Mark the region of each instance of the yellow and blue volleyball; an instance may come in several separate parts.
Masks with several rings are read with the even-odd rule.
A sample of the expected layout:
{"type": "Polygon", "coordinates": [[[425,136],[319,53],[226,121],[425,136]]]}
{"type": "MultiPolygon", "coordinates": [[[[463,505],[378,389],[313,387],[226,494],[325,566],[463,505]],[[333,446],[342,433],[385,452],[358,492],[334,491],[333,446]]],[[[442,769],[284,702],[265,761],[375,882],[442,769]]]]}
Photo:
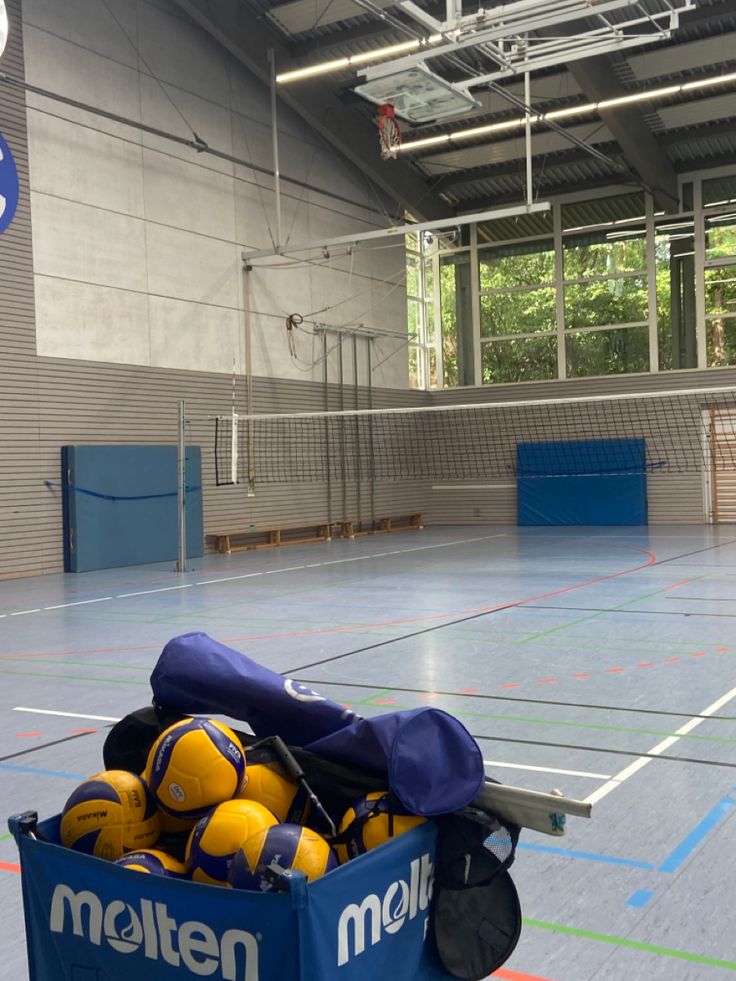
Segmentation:
{"type": "Polygon", "coordinates": [[[173,818],[185,821],[197,820],[207,814],[212,807],[235,796],[241,788],[245,774],[245,755],[242,744],[233,731],[220,722],[203,718],[192,718],[175,723],[160,735],[150,750],[145,771],[151,789],[160,807],[173,818]]]}
{"type": "Polygon", "coordinates": [[[242,799],[252,800],[264,805],[282,822],[297,824],[308,824],[311,805],[307,791],[302,787],[292,782],[271,766],[256,763],[247,767],[247,779],[238,796],[242,799]]]}
{"type": "Polygon", "coordinates": [[[63,845],[75,850],[113,861],[121,857],[126,852],[151,846],[158,840],[161,828],[159,812],[156,802],[145,781],[136,774],[121,770],[108,770],[95,775],[86,780],[75,789],[63,807],[60,828],[60,838],[63,845]]]}
{"type": "Polygon", "coordinates": [[[194,881],[224,886],[227,880],[229,869],[234,856],[241,845],[260,830],[269,828],[278,824],[277,818],[264,806],[254,801],[234,799],[221,803],[197,823],[188,840],[185,852],[185,862],[190,876],[194,881]]]}
{"type": "Polygon", "coordinates": [[[128,869],[145,873],[181,879],[187,877],[187,871],[186,866],[165,852],[158,849],[141,849],[125,854],[114,863],[128,869]]]}
{"type": "Polygon", "coordinates": [[[312,830],[298,825],[286,823],[263,829],[249,839],[237,850],[230,867],[228,883],[233,888],[263,891],[274,889],[274,880],[268,876],[269,869],[298,870],[304,873],[310,883],[338,866],[337,858],[326,840],[312,830]]]}
{"type": "Polygon", "coordinates": [[[338,834],[346,836],[346,840],[335,846],[339,861],[343,863],[379,846],[387,841],[412,829],[425,822],[426,818],[395,813],[390,806],[387,791],[375,791],[356,800],[344,815],[339,825],[338,834]]]}

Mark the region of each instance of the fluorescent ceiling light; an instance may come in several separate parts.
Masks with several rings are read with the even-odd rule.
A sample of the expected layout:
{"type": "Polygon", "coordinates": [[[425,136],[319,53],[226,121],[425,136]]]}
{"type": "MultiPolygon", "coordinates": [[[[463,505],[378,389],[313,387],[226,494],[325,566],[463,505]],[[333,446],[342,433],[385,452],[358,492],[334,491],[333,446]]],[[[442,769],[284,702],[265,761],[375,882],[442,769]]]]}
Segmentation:
{"type": "Polygon", "coordinates": [[[8,20],[4,0],[0,0],[0,57],[2,54],[6,45],[8,33],[8,20]]]}
{"type": "Polygon", "coordinates": [[[444,40],[443,35],[438,34],[427,37],[414,39],[360,53],[331,60],[282,73],[276,75],[276,83],[283,84],[306,78],[329,73],[354,66],[361,65],[374,61],[415,50],[422,47],[431,46],[444,40]]]}
{"type": "MultiPolygon", "coordinates": [[[[655,101],[687,93],[695,89],[736,83],[736,72],[707,79],[694,83],[687,83],[648,90],[598,102],[591,102],[568,108],[555,110],[543,114],[531,113],[529,118],[532,125],[603,111],[619,106],[646,101],[655,101]]],[[[526,123],[526,117],[518,117],[509,120],[452,132],[413,141],[409,140],[402,143],[398,151],[402,153],[431,145],[430,140],[435,143],[461,140],[504,130],[523,128],[526,123]]]]}

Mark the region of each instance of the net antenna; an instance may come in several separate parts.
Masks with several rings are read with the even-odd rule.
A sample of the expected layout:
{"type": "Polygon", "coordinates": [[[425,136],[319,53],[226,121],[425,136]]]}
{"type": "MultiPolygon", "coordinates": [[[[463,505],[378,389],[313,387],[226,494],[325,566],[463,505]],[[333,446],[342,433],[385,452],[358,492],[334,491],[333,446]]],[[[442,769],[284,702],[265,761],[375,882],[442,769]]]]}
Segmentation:
{"type": "Polygon", "coordinates": [[[378,118],[379,140],[381,151],[382,160],[397,159],[401,144],[401,130],[396,115],[394,106],[389,103],[384,103],[378,106],[378,118]]]}

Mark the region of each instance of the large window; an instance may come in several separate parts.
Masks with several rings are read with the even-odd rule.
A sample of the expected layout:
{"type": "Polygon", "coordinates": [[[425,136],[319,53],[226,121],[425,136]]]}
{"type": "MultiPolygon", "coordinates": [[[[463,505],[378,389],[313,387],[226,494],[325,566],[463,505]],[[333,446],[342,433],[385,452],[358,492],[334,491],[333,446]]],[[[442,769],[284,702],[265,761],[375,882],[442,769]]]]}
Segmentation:
{"type": "Polygon", "coordinates": [[[437,360],[434,333],[434,315],[432,297],[432,265],[429,241],[427,235],[407,235],[406,240],[406,281],[409,376],[410,387],[423,389],[437,386],[437,360]]]}
{"type": "Polygon", "coordinates": [[[704,281],[707,361],[709,367],[736,364],[736,212],[707,216],[705,220],[705,258],[704,281]]]}
{"type": "Polygon", "coordinates": [[[429,246],[430,236],[407,247],[407,294],[412,377],[421,388],[520,382],[736,365],[736,172],[712,175],[689,177],[682,182],[679,214],[657,212],[652,198],[640,191],[600,198],[584,198],[551,206],[549,212],[490,221],[429,246]]]}
{"type": "Polygon", "coordinates": [[[552,239],[540,242],[517,243],[490,249],[479,249],[480,323],[482,370],[483,383],[505,382],[552,379],[557,375],[557,340],[554,244],[552,239]]]}
{"type": "Polygon", "coordinates": [[[646,235],[644,226],[610,227],[570,234],[563,237],[563,266],[566,374],[571,377],[647,371],[649,366],[648,335],[648,293],[646,263],[646,235]]]}
{"type": "Polygon", "coordinates": [[[693,217],[685,216],[679,218],[667,218],[656,225],[655,246],[658,356],[658,365],[660,370],[697,367],[694,229],[693,217]]]}

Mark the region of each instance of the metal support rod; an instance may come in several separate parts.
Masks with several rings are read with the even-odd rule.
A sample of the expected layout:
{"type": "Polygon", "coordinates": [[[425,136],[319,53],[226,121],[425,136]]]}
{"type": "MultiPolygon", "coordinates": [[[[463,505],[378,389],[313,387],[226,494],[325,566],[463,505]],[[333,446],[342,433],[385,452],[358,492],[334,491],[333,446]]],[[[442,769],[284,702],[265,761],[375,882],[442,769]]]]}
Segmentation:
{"type": "MultiPolygon", "coordinates": [[[[327,520],[331,538],[333,521],[332,510],[332,491],[330,445],[329,419],[325,417],[324,424],[326,471],[327,520]]],[[[323,381],[324,404],[325,412],[329,411],[328,361],[327,334],[322,334],[322,343],[323,381]]]]}
{"type": "MultiPolygon", "coordinates": [[[[374,442],[373,417],[369,416],[368,436],[369,440],[370,493],[371,527],[374,531],[376,527],[375,500],[375,467],[374,442]]],[[[368,408],[373,409],[372,363],[372,356],[373,338],[367,338],[366,346],[368,402],[368,408]]]]}
{"type": "MultiPolygon", "coordinates": [[[[362,479],[361,468],[360,420],[356,415],[355,420],[355,446],[356,468],[356,498],[357,518],[358,526],[362,529],[361,498],[361,483],[362,479]]],[[[354,406],[357,411],[359,407],[358,366],[357,338],[354,334],[352,339],[353,353],[354,393],[354,406]]]]}
{"type": "Polygon", "coordinates": [[[178,557],[175,571],[182,573],[186,571],[186,442],[185,428],[186,424],[185,403],[183,399],[179,402],[178,425],[177,486],[178,525],[178,557]]]}
{"type": "MultiPolygon", "coordinates": [[[[345,417],[340,417],[340,450],[341,472],[342,496],[342,522],[347,521],[347,475],[345,417]]],[[[339,370],[339,400],[340,410],[344,412],[344,379],[343,356],[343,334],[339,331],[338,336],[339,370]]]]}
{"type": "Polygon", "coordinates": [[[253,410],[252,338],[251,295],[251,285],[250,276],[253,268],[246,264],[243,269],[244,328],[245,332],[245,374],[247,427],[246,431],[247,449],[247,497],[255,496],[255,441],[254,424],[252,418],[253,410]]]}
{"type": "Polygon", "coordinates": [[[530,81],[530,74],[527,70],[524,74],[525,129],[526,176],[526,202],[528,206],[532,204],[533,199],[532,176],[532,141],[531,128],[530,81]]]}
{"type": "Polygon", "coordinates": [[[271,111],[274,182],[276,214],[276,250],[280,249],[283,241],[282,232],[282,225],[279,158],[278,134],[276,83],[275,51],[272,47],[268,53],[270,71],[271,111]]]}

